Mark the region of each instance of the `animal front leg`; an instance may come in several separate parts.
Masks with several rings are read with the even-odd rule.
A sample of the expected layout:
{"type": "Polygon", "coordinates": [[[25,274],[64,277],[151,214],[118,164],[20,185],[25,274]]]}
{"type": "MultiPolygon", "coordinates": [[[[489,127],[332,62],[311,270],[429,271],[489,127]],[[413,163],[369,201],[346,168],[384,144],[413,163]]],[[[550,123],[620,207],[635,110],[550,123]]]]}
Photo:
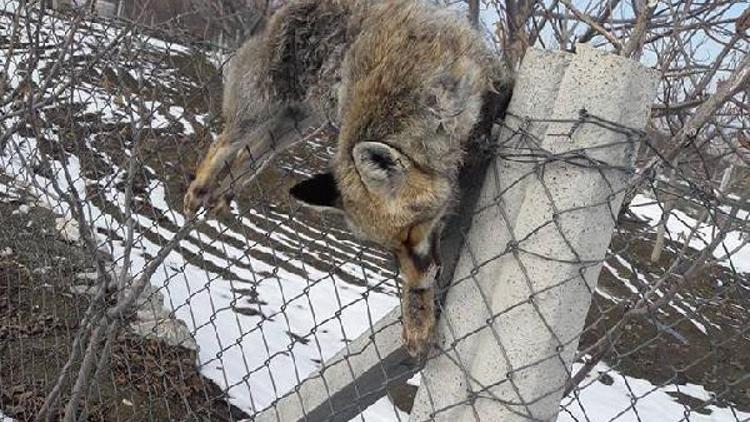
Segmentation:
{"type": "Polygon", "coordinates": [[[411,288],[407,286],[403,291],[402,306],[402,320],[403,326],[402,337],[405,347],[410,355],[414,357],[424,357],[427,353],[432,345],[434,340],[435,320],[434,297],[434,289],[432,286],[425,288],[411,288]]]}
{"type": "Polygon", "coordinates": [[[425,357],[433,345],[436,319],[435,314],[435,302],[434,284],[440,270],[439,245],[441,224],[439,218],[412,226],[405,234],[401,246],[394,250],[404,284],[402,291],[402,321],[403,327],[402,336],[405,347],[410,355],[421,358],[425,357]]]}

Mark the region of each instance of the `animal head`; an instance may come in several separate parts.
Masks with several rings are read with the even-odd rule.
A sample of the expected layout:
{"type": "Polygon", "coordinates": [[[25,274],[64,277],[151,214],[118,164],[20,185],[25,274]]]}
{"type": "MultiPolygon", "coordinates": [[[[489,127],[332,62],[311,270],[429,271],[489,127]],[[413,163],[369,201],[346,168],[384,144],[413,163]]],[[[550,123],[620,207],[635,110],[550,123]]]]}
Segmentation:
{"type": "Polygon", "coordinates": [[[484,87],[475,71],[466,69],[465,74],[457,75],[446,72],[428,80],[426,86],[406,94],[390,89],[382,90],[365,80],[348,89],[349,98],[344,98],[337,152],[327,173],[317,175],[294,186],[290,193],[304,204],[321,209],[334,210],[343,214],[352,230],[358,237],[375,242],[391,250],[397,258],[402,275],[410,285],[424,286],[433,280],[423,280],[426,273],[437,264],[437,247],[441,220],[452,200],[456,176],[461,160],[461,140],[465,139],[478,119],[484,87]]]}
{"type": "Polygon", "coordinates": [[[425,172],[407,157],[388,144],[380,142],[360,142],[351,150],[354,172],[336,171],[319,174],[296,185],[290,191],[295,198],[308,206],[324,210],[332,210],[342,214],[354,234],[361,239],[372,241],[388,249],[396,255],[402,275],[411,283],[419,283],[428,269],[437,263],[437,245],[440,222],[451,196],[452,187],[450,181],[425,172]]]}

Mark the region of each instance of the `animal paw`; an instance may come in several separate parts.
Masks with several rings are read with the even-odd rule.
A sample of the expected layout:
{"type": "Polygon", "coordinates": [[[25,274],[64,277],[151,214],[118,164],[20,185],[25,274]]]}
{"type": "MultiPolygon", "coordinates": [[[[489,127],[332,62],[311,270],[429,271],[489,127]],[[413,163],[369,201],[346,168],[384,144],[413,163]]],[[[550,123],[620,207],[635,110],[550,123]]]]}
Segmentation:
{"type": "Polygon", "coordinates": [[[402,335],[403,344],[407,351],[412,357],[420,359],[426,357],[431,348],[434,343],[434,320],[432,324],[426,324],[418,326],[409,326],[405,324],[403,328],[402,335]]]}
{"type": "Polygon", "coordinates": [[[186,216],[191,220],[201,208],[208,210],[210,215],[214,216],[218,216],[227,211],[233,196],[231,193],[222,194],[217,184],[209,184],[195,179],[189,186],[183,200],[183,210],[186,216]]]}
{"type": "Polygon", "coordinates": [[[402,340],[407,351],[412,357],[419,358],[425,358],[434,343],[435,322],[434,303],[434,293],[431,287],[427,289],[411,289],[406,291],[402,307],[402,319],[403,323],[402,340]]]}

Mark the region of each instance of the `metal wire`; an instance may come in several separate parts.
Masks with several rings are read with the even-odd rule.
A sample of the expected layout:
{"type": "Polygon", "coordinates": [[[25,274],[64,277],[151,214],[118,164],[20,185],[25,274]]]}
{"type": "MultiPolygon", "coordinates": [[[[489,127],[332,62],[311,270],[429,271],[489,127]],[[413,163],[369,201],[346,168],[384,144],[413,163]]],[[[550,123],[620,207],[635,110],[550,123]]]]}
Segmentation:
{"type": "Polygon", "coordinates": [[[398,274],[387,252],[356,241],[340,218],[297,207],[285,192],[295,181],[324,167],[335,147],[335,134],[313,128],[299,133],[306,141],[278,157],[240,193],[230,215],[216,221],[183,217],[181,201],[193,163],[220,130],[219,95],[226,52],[206,44],[189,46],[131,23],[41,8],[34,4],[4,0],[0,9],[0,64],[6,69],[0,85],[0,349],[0,413],[19,420],[250,420],[269,407],[279,421],[285,421],[277,405],[290,396],[303,408],[304,420],[337,420],[348,414],[366,411],[365,417],[407,420],[418,370],[435,359],[446,358],[462,371],[468,397],[440,407],[429,389],[425,392],[433,404],[431,418],[483,401],[494,401],[533,421],[530,406],[560,391],[522,398],[516,378],[551,358],[566,364],[561,352],[521,367],[512,367],[489,383],[478,380],[466,366],[459,344],[489,333],[502,356],[512,341],[496,324],[521,308],[532,309],[560,350],[578,347],[568,389],[560,405],[560,421],[651,420],[654,406],[665,406],[672,420],[697,420],[711,414],[739,421],[750,418],[749,291],[748,269],[748,169],[740,165],[749,153],[740,144],[726,144],[719,150],[694,144],[676,160],[659,162],[659,170],[641,165],[665,152],[644,134],[582,111],[576,121],[532,121],[510,126],[525,116],[509,116],[495,125],[513,134],[503,144],[494,139],[473,144],[469,154],[530,166],[516,181],[501,181],[490,204],[478,206],[467,216],[475,217],[491,208],[506,220],[509,190],[526,181],[540,183],[553,211],[551,218],[524,234],[512,233],[500,252],[487,257],[468,248],[472,270],[449,285],[475,284],[484,304],[481,327],[460,334],[447,322],[452,338],[423,362],[403,361],[409,367],[395,376],[376,338],[401,323],[381,320],[399,304],[398,274]],[[544,171],[561,164],[594,172],[606,185],[614,176],[638,180],[622,189],[611,188],[605,200],[585,207],[605,207],[615,223],[615,233],[604,260],[590,260],[567,239],[559,221],[581,208],[556,204],[544,171]],[[572,340],[559,337],[553,321],[539,309],[537,298],[555,288],[586,279],[586,272],[603,264],[583,331],[572,340]],[[570,123],[570,131],[558,136],[570,140],[583,128],[594,126],[624,135],[622,143],[558,152],[545,149],[528,124],[570,123]],[[507,308],[495,310],[476,277],[500,260],[515,263],[530,294],[507,308]],[[578,274],[539,289],[522,256],[581,267],[578,274]],[[378,359],[371,363],[380,381],[372,386],[362,381],[352,341],[363,333],[378,359]],[[529,247],[530,238],[547,229],[558,232],[568,251],[550,257],[529,247]],[[342,363],[351,378],[353,393],[348,403],[339,403],[325,371],[342,363]],[[310,375],[321,378],[328,401],[325,419],[318,408],[308,408],[302,384],[310,375]],[[635,168],[608,165],[598,151],[615,146],[639,147],[635,168]],[[497,394],[497,386],[509,386],[519,398],[510,400],[497,394]],[[726,186],[719,183],[730,162],[734,173],[726,186]],[[650,258],[660,235],[664,246],[658,259],[650,258]],[[621,211],[610,206],[621,196],[627,199],[621,211]]]}

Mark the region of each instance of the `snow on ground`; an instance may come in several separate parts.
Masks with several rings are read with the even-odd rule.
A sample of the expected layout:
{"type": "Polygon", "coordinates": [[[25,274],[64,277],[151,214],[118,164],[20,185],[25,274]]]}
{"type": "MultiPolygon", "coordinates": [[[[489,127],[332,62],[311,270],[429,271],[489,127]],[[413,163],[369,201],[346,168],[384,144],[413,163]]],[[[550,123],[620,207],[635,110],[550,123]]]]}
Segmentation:
{"type": "MultiPolygon", "coordinates": [[[[630,294],[615,294],[607,284],[600,283],[597,287],[597,294],[601,297],[615,303],[635,297],[641,297],[645,287],[652,286],[655,280],[660,278],[663,274],[655,274],[636,261],[631,262],[635,256],[610,251],[612,255],[604,263],[604,268],[619,282],[616,287],[625,287],[630,294]]],[[[676,252],[687,240],[690,247],[696,250],[703,250],[712,242],[718,230],[709,220],[700,223],[689,214],[675,207],[671,212],[666,222],[666,237],[674,243],[665,247],[676,252]]],[[[669,316],[672,311],[676,311],[682,319],[690,323],[703,335],[709,335],[708,324],[713,329],[722,330],[727,321],[717,324],[709,318],[716,318],[718,314],[702,314],[700,310],[705,309],[708,298],[685,291],[685,295],[676,294],[666,307],[657,310],[659,315],[669,316]]],[[[736,229],[726,234],[724,241],[713,252],[719,264],[740,274],[750,272],[750,244],[744,244],[743,236],[748,236],[740,229],[736,229]]],[[[664,204],[640,194],[635,196],[630,205],[630,210],[647,224],[646,230],[652,235],[656,233],[663,215],[664,204]]],[[[745,210],[740,209],[736,213],[736,219],[747,221],[750,214],[745,210]]],[[[712,281],[714,288],[719,289],[732,280],[722,280],[720,277],[712,281]]],[[[658,290],[653,293],[659,297],[663,297],[664,291],[658,290]]],[[[684,337],[674,332],[677,339],[684,343],[684,337]]],[[[729,215],[730,209],[722,209],[729,215]]]]}
{"type": "MultiPolygon", "coordinates": [[[[352,418],[350,422],[405,422],[409,420],[409,415],[401,411],[395,406],[392,403],[388,397],[384,396],[365,410],[362,414],[352,418]]],[[[419,387],[421,378],[421,373],[417,373],[407,381],[408,384],[419,387]]]]}
{"type": "MultiPolygon", "coordinates": [[[[667,221],[667,230],[669,238],[675,242],[682,243],[687,239],[697,226],[697,229],[690,239],[689,245],[698,250],[704,249],[714,238],[717,229],[713,224],[700,223],[695,219],[679,209],[673,209],[667,221]]],[[[750,273],[750,242],[736,251],[735,250],[743,244],[743,237],[749,234],[740,230],[733,230],[727,234],[722,244],[714,250],[715,258],[723,258],[727,251],[735,251],[728,259],[719,262],[723,265],[729,266],[730,262],[737,272],[750,273]]],[[[635,214],[650,221],[653,226],[659,225],[663,214],[663,205],[644,195],[640,194],[635,196],[631,203],[630,209],[635,214]]],[[[745,210],[739,210],[736,217],[749,223],[750,213],[745,210]]]]}
{"type": "MultiPolygon", "coordinates": [[[[199,346],[199,365],[202,373],[227,390],[232,402],[252,415],[288,391],[364,330],[398,304],[394,275],[379,268],[384,260],[334,231],[322,233],[314,227],[298,228],[300,222],[280,211],[252,210],[238,219],[243,223],[240,229],[231,229],[216,222],[207,223],[227,242],[213,237],[204,230],[196,231],[169,255],[152,279],[152,284],[163,291],[167,307],[191,329],[199,346]],[[329,245],[339,264],[336,270],[326,270],[312,250],[308,251],[308,244],[329,245]],[[282,252],[253,239],[268,239],[296,252],[282,252]],[[275,223],[272,230],[261,229],[258,220],[275,223]],[[362,282],[356,286],[345,280],[344,275],[362,282]],[[307,251],[312,258],[302,258],[298,251],[307,251]],[[257,258],[261,253],[271,259],[257,258]]],[[[22,186],[42,204],[61,215],[62,222],[71,220],[71,212],[46,177],[30,170],[34,164],[42,162],[36,138],[15,134],[0,149],[0,171],[14,180],[0,191],[11,192],[13,186],[22,186]]],[[[185,222],[181,213],[170,208],[167,199],[168,188],[162,180],[150,180],[146,196],[136,198],[148,202],[161,218],[158,222],[146,215],[135,214],[136,241],[132,257],[131,274],[137,274],[185,222]]],[[[104,150],[98,151],[88,137],[84,144],[100,156],[115,172],[95,180],[86,177],[78,155],[65,153],[66,165],[52,160],[50,170],[62,191],[75,191],[81,197],[87,197],[87,188],[95,188],[108,204],[123,207],[125,194],[115,187],[126,177],[104,150]]],[[[92,201],[84,201],[84,214],[98,231],[96,240],[120,263],[124,253],[125,225],[110,211],[101,208],[92,201]]],[[[113,101],[109,93],[93,84],[81,83],[72,92],[73,101],[84,105],[83,112],[98,113],[103,122],[131,121],[127,103],[113,101]]],[[[187,136],[193,131],[185,120],[183,107],[148,102],[151,128],[162,128],[172,120],[182,122],[187,136]]],[[[44,19],[44,35],[62,40],[69,29],[58,19],[44,19]]],[[[143,46],[164,50],[168,54],[184,50],[150,38],[143,46]]],[[[117,34],[117,30],[100,27],[95,41],[103,46],[117,34]]],[[[58,130],[43,129],[45,138],[53,143],[61,143],[58,130]]],[[[26,58],[20,49],[10,60],[14,70],[26,58]]],[[[9,82],[12,89],[22,82],[23,76],[12,71],[9,82]]],[[[14,16],[0,13],[0,24],[7,28],[14,16]]],[[[20,117],[3,121],[7,128],[18,122],[20,117]]],[[[0,62],[5,62],[7,49],[0,50],[0,62]]],[[[43,68],[49,61],[43,57],[38,67],[43,68]]],[[[208,115],[200,115],[195,120],[208,120],[208,115]]],[[[43,76],[35,73],[34,78],[38,83],[43,76]]],[[[88,46],[83,55],[92,52],[88,46]]]]}
{"type": "Polygon", "coordinates": [[[409,420],[409,416],[395,407],[387,396],[384,396],[365,410],[363,413],[351,419],[350,422],[405,422],[409,420]]]}
{"type": "MultiPolygon", "coordinates": [[[[715,404],[708,404],[697,411],[690,411],[688,407],[678,402],[676,396],[688,397],[703,402],[711,403],[712,395],[701,386],[693,384],[657,386],[645,380],[623,375],[603,363],[599,363],[590,373],[588,378],[581,383],[581,388],[575,397],[566,397],[561,404],[562,409],[558,417],[557,422],[602,422],[606,421],[629,422],[670,422],[674,421],[713,422],[746,421],[750,420],[750,413],[738,411],[730,407],[721,407],[715,404]],[[603,382],[605,378],[597,379],[602,374],[606,374],[607,383],[603,382]]],[[[575,372],[581,365],[577,363],[572,371],[575,372]]]]}
{"type": "MultiPolygon", "coordinates": [[[[164,289],[166,304],[194,333],[198,346],[201,372],[227,390],[233,403],[252,414],[284,394],[343,346],[344,342],[357,336],[397,304],[393,275],[378,268],[381,263],[374,254],[335,232],[323,233],[313,225],[302,230],[291,224],[294,218],[280,210],[251,210],[240,217],[242,229],[232,229],[214,221],[207,224],[225,240],[216,239],[203,230],[194,232],[182,245],[183,249],[172,251],[152,280],[152,285],[164,289]],[[327,271],[293,253],[283,252],[249,239],[262,237],[299,252],[312,244],[323,245],[340,256],[340,273],[327,271]],[[342,280],[342,274],[366,281],[365,286],[356,286],[342,280]],[[262,229],[260,221],[274,223],[274,230],[262,229]],[[253,290],[259,301],[241,292],[253,290]],[[271,261],[257,257],[260,253],[273,257],[271,261]],[[231,269],[231,277],[223,273],[221,269],[231,269]]],[[[657,387],[642,379],[624,376],[601,364],[596,370],[607,373],[615,380],[611,386],[592,379],[576,399],[569,399],[558,421],[613,420],[671,421],[680,419],[686,409],[669,393],[681,393],[703,400],[711,398],[702,387],[693,385],[657,387]]],[[[160,222],[142,214],[134,215],[137,238],[130,271],[136,275],[185,221],[180,212],[169,208],[167,186],[160,180],[150,180],[145,199],[165,220],[160,222]]],[[[0,151],[0,169],[66,220],[71,214],[44,176],[29,171],[29,164],[39,162],[39,149],[34,138],[13,136],[0,151]]],[[[52,172],[63,191],[70,188],[85,196],[87,186],[99,186],[108,203],[122,207],[125,195],[114,187],[125,178],[122,168],[98,181],[84,178],[78,157],[68,153],[66,167],[74,183],[70,184],[59,161],[52,162],[52,172]]],[[[85,210],[88,220],[111,235],[96,234],[98,242],[107,247],[117,262],[124,254],[124,225],[112,214],[87,201],[85,210]]],[[[129,117],[128,110],[116,106],[105,91],[82,82],[72,95],[91,112],[101,112],[101,119],[114,122],[129,117]]],[[[147,102],[153,128],[163,128],[173,121],[181,122],[186,134],[194,133],[180,106],[147,102]]],[[[405,420],[408,416],[394,409],[388,398],[381,399],[354,420],[371,422],[405,420]]],[[[640,194],[632,202],[631,210],[654,225],[662,218],[659,204],[640,194]]],[[[668,221],[669,236],[679,242],[697,222],[682,211],[674,210],[668,221]]],[[[689,421],[744,420],[749,414],[732,415],[732,410],[711,405],[709,415],[690,413],[689,421]]],[[[642,280],[650,276],[639,272],[619,255],[615,261],[607,264],[607,269],[636,295],[638,291],[628,278],[617,274],[616,264],[625,268],[642,280]]],[[[750,272],[750,244],[731,256],[731,262],[739,271],[750,272]]],[[[689,243],[699,250],[711,241],[713,227],[702,224],[689,243]]],[[[10,87],[15,88],[23,79],[13,71],[20,64],[21,55],[10,58],[10,87]]],[[[186,50],[152,39],[143,44],[162,51],[182,52],[186,50]]],[[[740,231],[729,232],[724,244],[729,251],[741,244],[740,231]]],[[[64,37],[66,28],[57,21],[47,23],[58,39],[64,37]]],[[[114,36],[116,31],[91,24],[105,38],[114,36]]],[[[0,184],[0,195],[10,194],[12,186],[0,184]]],[[[58,133],[49,130],[45,137],[59,143],[58,133]]],[[[492,24],[491,10],[481,16],[487,26],[492,24]]],[[[109,165],[116,166],[105,151],[99,151],[109,165]]],[[[207,114],[194,116],[199,123],[208,120],[207,114]]],[[[0,14],[0,23],[7,23],[11,16],[0,14]]],[[[6,60],[6,49],[0,50],[0,61],[6,60]]],[[[4,3],[5,10],[12,10],[13,2],[4,3]]],[[[697,327],[705,333],[706,327],[696,321],[697,327]]],[[[313,260],[324,259],[309,251],[313,260]]],[[[4,121],[8,128],[17,121],[4,121]]],[[[717,256],[723,255],[723,248],[717,248],[717,256]]],[[[93,45],[82,51],[89,55],[93,45]]]]}
{"type": "MultiPolygon", "coordinates": [[[[286,392],[318,367],[318,363],[335,354],[343,346],[342,339],[353,339],[370,326],[370,317],[374,322],[399,303],[394,294],[380,294],[372,292],[363,300],[364,287],[357,289],[343,282],[334,275],[296,261],[294,265],[308,274],[304,277],[260,260],[249,258],[247,251],[225,243],[213,246],[220,249],[219,253],[203,247],[212,242],[197,233],[182,245],[186,252],[200,256],[216,268],[229,268],[239,280],[228,280],[193,263],[180,253],[172,252],[152,279],[152,284],[165,290],[168,309],[174,309],[178,318],[183,319],[194,333],[200,352],[202,373],[229,390],[233,403],[250,412],[266,407],[273,399],[286,392]],[[264,303],[253,306],[244,305],[245,298],[236,292],[253,288],[264,303]],[[235,308],[253,309],[266,318],[238,313],[235,308]],[[289,342],[292,335],[303,337],[303,341],[289,342]],[[308,335],[314,327],[316,332],[311,343],[308,335]],[[262,278],[258,274],[274,274],[262,278]]],[[[32,175],[25,171],[24,162],[33,161],[36,148],[34,139],[17,137],[11,139],[0,159],[6,174],[19,178],[29,185],[48,186],[49,181],[38,175],[32,175]],[[14,155],[13,150],[23,153],[14,155]]],[[[179,228],[184,222],[183,216],[169,209],[165,197],[165,187],[156,180],[150,188],[150,203],[179,228]]],[[[122,239],[126,238],[123,226],[91,203],[86,203],[85,213],[95,226],[108,229],[122,239]]],[[[130,271],[137,275],[160,249],[160,245],[142,237],[136,246],[130,271]]],[[[137,230],[150,230],[167,241],[174,233],[145,216],[135,214],[137,230]]],[[[347,271],[368,281],[370,286],[378,286],[390,281],[383,274],[352,265],[347,271]]],[[[67,165],[77,191],[83,193],[84,179],[80,174],[80,165],[76,157],[69,156],[67,165]]],[[[99,237],[100,242],[106,242],[116,262],[120,261],[125,249],[124,242],[99,237]]],[[[297,259],[259,245],[252,245],[254,251],[272,253],[278,261],[293,261],[297,259]]],[[[53,173],[58,175],[57,182],[64,191],[69,186],[59,162],[53,162],[53,173]]],[[[211,224],[226,236],[245,241],[243,234],[232,231],[216,222],[211,224]]],[[[108,191],[108,203],[124,203],[123,192],[108,191]]],[[[37,189],[36,195],[43,198],[49,188],[37,189]]],[[[66,204],[58,203],[63,215],[69,215],[66,204]]],[[[284,231],[276,230],[268,236],[279,238],[284,231]]],[[[329,235],[330,241],[341,244],[334,236],[329,235]]],[[[276,220],[283,222],[289,216],[279,216],[276,220]]]]}

